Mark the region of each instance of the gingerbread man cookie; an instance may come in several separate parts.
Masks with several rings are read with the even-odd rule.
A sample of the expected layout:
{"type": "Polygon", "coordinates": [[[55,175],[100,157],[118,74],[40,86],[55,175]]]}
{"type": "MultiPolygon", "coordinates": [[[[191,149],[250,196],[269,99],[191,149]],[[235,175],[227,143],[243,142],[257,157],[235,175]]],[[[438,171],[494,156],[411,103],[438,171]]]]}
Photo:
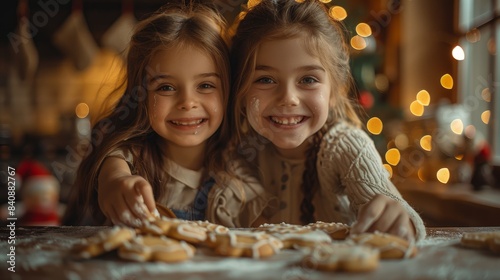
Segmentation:
{"type": "Polygon", "coordinates": [[[123,259],[141,262],[148,261],[154,261],[167,262],[167,263],[184,261],[193,257],[195,252],[195,248],[183,241],[179,241],[162,236],[139,236],[124,243],[118,250],[118,256],[123,259]]]}
{"type": "Polygon", "coordinates": [[[175,218],[176,218],[176,216],[173,211],[168,208],[162,204],[156,203],[156,206],[158,211],[160,215],[160,217],[175,218]]]}
{"type": "Polygon", "coordinates": [[[284,248],[307,247],[312,247],[318,244],[322,243],[327,244],[332,242],[330,236],[323,231],[319,230],[315,230],[311,228],[306,226],[296,225],[284,223],[278,224],[264,224],[255,229],[257,231],[263,231],[277,238],[282,241],[284,248]]]}
{"type": "Polygon", "coordinates": [[[364,245],[369,246],[376,249],[380,251],[380,257],[383,259],[392,259],[409,258],[413,257],[417,254],[417,250],[416,246],[412,243],[406,240],[395,235],[385,233],[377,232],[372,233],[363,233],[355,235],[350,235],[348,239],[359,245],[364,245]]]}
{"type": "Polygon", "coordinates": [[[205,240],[202,244],[210,248],[212,248],[216,247],[216,240],[213,238],[218,234],[224,234],[229,233],[230,229],[224,226],[208,222],[209,221],[190,221],[189,223],[194,225],[200,228],[206,232],[207,236],[205,240]]]}
{"type": "Polygon", "coordinates": [[[73,250],[79,256],[87,259],[93,257],[98,256],[104,253],[109,252],[117,248],[124,243],[136,236],[136,231],[130,228],[115,226],[115,227],[101,231],[94,235],[81,241],[83,242],[75,246],[73,250]]]}
{"type": "Polygon", "coordinates": [[[277,254],[279,252],[283,245],[281,241],[263,232],[255,232],[236,230],[231,230],[224,233],[217,233],[213,232],[209,234],[208,239],[211,240],[210,244],[213,244],[214,251],[219,255],[233,257],[240,257],[263,258],[277,254]]]}
{"type": "Polygon", "coordinates": [[[146,221],[143,225],[139,230],[142,234],[151,234],[159,236],[166,236],[177,240],[184,241],[188,242],[192,244],[197,244],[205,241],[207,236],[206,229],[199,225],[195,223],[189,221],[171,218],[163,217],[150,221],[146,221]]]}
{"type": "Polygon", "coordinates": [[[367,246],[344,243],[342,244],[333,244],[318,246],[314,247],[311,252],[304,257],[303,262],[304,265],[309,268],[326,271],[336,271],[359,272],[363,272],[375,270],[379,264],[379,251],[367,246]]]}
{"type": "Polygon", "coordinates": [[[496,231],[497,232],[471,232],[463,234],[460,242],[462,246],[469,248],[476,249],[488,249],[493,252],[500,253],[500,232],[496,231]]]}
{"type": "Polygon", "coordinates": [[[342,240],[346,239],[350,231],[350,227],[346,224],[342,223],[334,223],[336,222],[327,223],[320,221],[316,221],[318,222],[308,224],[307,226],[315,230],[321,230],[325,232],[334,240],[342,240]]]}

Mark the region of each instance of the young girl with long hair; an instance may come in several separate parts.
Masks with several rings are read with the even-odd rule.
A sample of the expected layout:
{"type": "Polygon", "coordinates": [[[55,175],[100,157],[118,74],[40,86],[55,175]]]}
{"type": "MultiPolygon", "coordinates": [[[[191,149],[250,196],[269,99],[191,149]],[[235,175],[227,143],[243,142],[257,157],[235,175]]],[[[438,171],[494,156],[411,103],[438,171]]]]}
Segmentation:
{"type": "Polygon", "coordinates": [[[188,6],[169,6],[160,10],[137,25],[129,46],[126,73],[126,87],[121,98],[111,112],[94,125],[89,155],[79,164],[74,193],[64,220],[64,224],[82,224],[88,212],[92,218],[85,223],[96,224],[110,223],[138,226],[152,213],[157,213],[156,202],[172,210],[178,218],[192,220],[205,220],[231,227],[250,226],[259,216],[270,200],[256,180],[247,177],[243,170],[224,151],[230,133],[225,113],[229,97],[230,67],[224,20],[215,10],[205,6],[192,4],[188,6]]]}
{"type": "Polygon", "coordinates": [[[349,49],[345,39],[345,31],[341,23],[330,18],[326,7],[319,1],[264,0],[245,12],[235,31],[231,44],[233,75],[233,114],[238,133],[236,151],[247,159],[256,169],[263,185],[281,200],[279,210],[268,216],[269,222],[276,223],[282,222],[305,224],[316,221],[341,222],[352,225],[352,232],[377,231],[392,233],[409,239],[425,237],[425,228],[420,217],[402,197],[391,181],[378,153],[369,137],[361,128],[361,122],[349,97],[353,82],[349,66],[349,49]]]}

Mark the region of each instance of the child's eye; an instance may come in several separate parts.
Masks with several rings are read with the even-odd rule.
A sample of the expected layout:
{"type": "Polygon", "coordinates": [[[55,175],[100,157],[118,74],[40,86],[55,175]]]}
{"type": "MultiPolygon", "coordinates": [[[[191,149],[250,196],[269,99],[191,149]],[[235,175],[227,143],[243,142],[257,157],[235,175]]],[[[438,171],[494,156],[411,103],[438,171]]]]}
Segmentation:
{"type": "Polygon", "coordinates": [[[274,80],[268,77],[263,77],[258,79],[254,82],[258,83],[265,84],[270,84],[275,83],[274,80]]]}
{"type": "Polygon", "coordinates": [[[161,85],[156,89],[156,93],[163,96],[172,95],[175,90],[175,88],[169,85],[161,85]]]}
{"type": "Polygon", "coordinates": [[[305,84],[311,84],[319,82],[319,80],[313,77],[304,77],[300,82],[300,83],[305,84]]]}
{"type": "Polygon", "coordinates": [[[202,83],[199,87],[202,89],[208,89],[215,88],[215,86],[209,83],[202,83]]]}

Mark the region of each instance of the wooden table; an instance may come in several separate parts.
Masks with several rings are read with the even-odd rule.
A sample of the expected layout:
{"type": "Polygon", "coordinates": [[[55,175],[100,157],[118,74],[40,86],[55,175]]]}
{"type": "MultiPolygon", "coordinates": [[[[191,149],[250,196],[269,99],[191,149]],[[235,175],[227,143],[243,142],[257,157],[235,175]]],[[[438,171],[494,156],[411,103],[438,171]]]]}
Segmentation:
{"type": "Polygon", "coordinates": [[[323,272],[308,269],[300,266],[302,254],[294,250],[284,250],[279,254],[264,260],[241,258],[234,259],[203,255],[201,249],[193,259],[183,263],[172,264],[156,263],[137,263],[120,260],[114,252],[89,260],[79,260],[67,255],[68,250],[81,238],[90,236],[104,227],[20,227],[12,231],[4,224],[0,230],[0,279],[90,279],[94,280],[107,279],[141,280],[148,279],[287,279],[291,280],[308,279],[481,279],[500,279],[500,256],[488,252],[463,248],[458,245],[460,238],[464,232],[483,231],[500,231],[500,227],[428,228],[428,237],[418,244],[419,253],[415,258],[402,260],[382,260],[378,269],[372,272],[357,274],[353,273],[323,272]],[[9,237],[15,233],[15,272],[8,271],[10,250],[9,237]]]}

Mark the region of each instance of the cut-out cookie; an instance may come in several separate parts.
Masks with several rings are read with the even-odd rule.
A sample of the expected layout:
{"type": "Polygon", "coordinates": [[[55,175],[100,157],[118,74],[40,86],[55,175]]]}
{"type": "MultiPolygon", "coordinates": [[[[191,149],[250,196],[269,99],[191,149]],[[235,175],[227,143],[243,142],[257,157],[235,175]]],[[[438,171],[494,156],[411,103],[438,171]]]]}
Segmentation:
{"type": "Polygon", "coordinates": [[[128,241],[121,245],[118,251],[118,256],[123,259],[141,262],[148,261],[154,261],[167,262],[167,263],[184,261],[193,257],[195,252],[195,248],[183,241],[178,241],[162,236],[139,236],[129,241],[128,241]]]}
{"type": "Polygon", "coordinates": [[[100,231],[96,234],[88,238],[82,240],[82,242],[74,247],[74,252],[79,256],[83,258],[89,258],[101,255],[102,254],[114,250],[127,241],[135,237],[136,233],[134,229],[116,226],[112,228],[100,231]]]}
{"type": "Polygon", "coordinates": [[[363,272],[375,270],[379,264],[379,251],[370,247],[366,246],[350,244],[333,244],[318,246],[314,247],[309,254],[304,257],[303,262],[304,265],[309,268],[326,271],[336,271],[359,272],[363,272]]]}
{"type": "Polygon", "coordinates": [[[307,226],[296,225],[284,223],[278,224],[264,224],[255,229],[257,231],[262,231],[275,237],[282,241],[284,248],[307,247],[311,247],[315,246],[319,244],[328,244],[332,242],[330,236],[323,231],[319,230],[315,230],[307,226]]]}
{"type": "Polygon", "coordinates": [[[385,233],[377,232],[372,233],[363,233],[355,235],[350,235],[348,239],[359,245],[364,245],[369,246],[376,249],[380,251],[380,258],[385,259],[393,259],[410,258],[416,255],[418,250],[414,244],[406,240],[395,235],[385,233]]]}
{"type": "Polygon", "coordinates": [[[214,251],[219,255],[233,257],[240,257],[263,258],[277,254],[283,246],[281,241],[263,232],[255,232],[235,230],[232,230],[225,233],[210,233],[207,238],[212,241],[209,243],[213,245],[214,251]]]}

